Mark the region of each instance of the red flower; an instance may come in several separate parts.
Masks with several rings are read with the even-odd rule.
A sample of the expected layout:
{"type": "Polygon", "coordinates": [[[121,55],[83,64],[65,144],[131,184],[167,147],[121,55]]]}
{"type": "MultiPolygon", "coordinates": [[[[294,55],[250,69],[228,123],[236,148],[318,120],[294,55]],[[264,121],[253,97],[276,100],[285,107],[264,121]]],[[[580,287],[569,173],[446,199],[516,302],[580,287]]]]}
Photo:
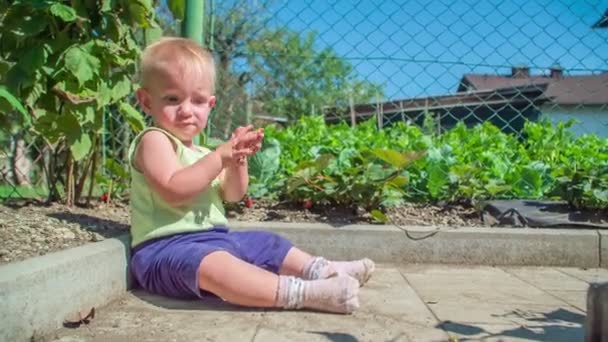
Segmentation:
{"type": "Polygon", "coordinates": [[[109,197],[107,193],[105,193],[100,196],[100,200],[105,203],[108,203],[109,201],[109,197]]]}
{"type": "Polygon", "coordinates": [[[311,202],[313,201],[308,200],[304,200],[303,203],[303,207],[304,209],[308,209],[312,208],[313,203],[311,202]]]}
{"type": "Polygon", "coordinates": [[[252,208],[254,206],[254,202],[252,198],[247,198],[245,201],[245,206],[248,208],[252,208]]]}

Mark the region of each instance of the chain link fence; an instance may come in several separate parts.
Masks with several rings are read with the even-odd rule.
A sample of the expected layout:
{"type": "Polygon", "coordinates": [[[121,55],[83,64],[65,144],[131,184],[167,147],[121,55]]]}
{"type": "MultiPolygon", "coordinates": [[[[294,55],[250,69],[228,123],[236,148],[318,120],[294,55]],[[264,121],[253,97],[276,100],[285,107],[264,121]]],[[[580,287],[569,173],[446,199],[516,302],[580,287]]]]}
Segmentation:
{"type": "MultiPolygon", "coordinates": [[[[226,139],[236,127],[250,123],[288,125],[304,115],[322,115],[327,123],[346,122],[353,125],[373,118],[382,128],[399,121],[421,125],[429,115],[435,120],[439,134],[461,122],[471,126],[488,120],[505,132],[520,135],[525,121],[547,119],[553,122],[577,121],[571,129],[576,135],[593,134],[608,139],[608,25],[606,4],[599,1],[433,1],[350,1],[344,0],[304,2],[290,1],[206,1],[204,43],[216,54],[218,73],[216,89],[218,102],[212,113],[206,133],[207,142],[226,139]]],[[[48,178],[48,168],[60,168],[64,165],[54,158],[58,152],[39,137],[15,127],[0,129],[0,198],[23,198],[49,195],[49,182],[62,183],[48,178]]],[[[95,173],[97,185],[90,194],[118,191],[127,184],[126,164],[127,148],[133,133],[116,110],[108,109],[104,115],[104,130],[95,173]]],[[[161,1],[158,6],[168,33],[176,32],[179,25],[167,13],[166,3],[161,1]]]]}

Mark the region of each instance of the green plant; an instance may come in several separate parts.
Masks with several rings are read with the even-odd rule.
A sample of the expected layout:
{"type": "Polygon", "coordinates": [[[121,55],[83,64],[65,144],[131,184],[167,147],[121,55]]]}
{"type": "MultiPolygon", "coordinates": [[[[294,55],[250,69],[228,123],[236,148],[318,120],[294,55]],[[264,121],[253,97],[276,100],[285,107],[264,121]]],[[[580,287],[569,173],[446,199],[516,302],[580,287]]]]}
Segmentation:
{"type": "MultiPolygon", "coordinates": [[[[145,126],[141,114],[130,105],[127,98],[134,88],[132,79],[140,51],[137,36],[145,40],[150,36],[141,30],[155,30],[153,3],[149,0],[110,0],[96,1],[82,0],[64,1],[56,0],[2,2],[0,6],[0,64],[6,73],[2,80],[8,90],[24,104],[22,109],[13,104],[23,115],[23,109],[27,111],[24,122],[31,121],[31,125],[23,125],[42,138],[42,144],[55,152],[46,170],[49,181],[51,199],[58,198],[57,184],[64,183],[66,202],[71,205],[81,196],[86,179],[94,174],[101,144],[99,136],[102,129],[103,118],[108,107],[116,107],[124,119],[136,132],[145,126]]],[[[0,109],[1,118],[6,120],[12,112],[0,109]]],[[[2,97],[8,99],[3,90],[2,97]]],[[[92,190],[94,182],[89,182],[92,190]]]]}
{"type": "Polygon", "coordinates": [[[266,196],[267,197],[272,197],[272,191],[271,184],[274,183],[274,189],[280,184],[274,179],[277,175],[280,165],[281,146],[277,139],[271,138],[265,140],[261,150],[249,159],[248,170],[249,170],[250,180],[248,191],[250,197],[258,198],[266,196]]]}
{"type": "Polygon", "coordinates": [[[344,205],[359,205],[369,209],[380,219],[382,213],[375,208],[400,204],[404,201],[430,202],[445,201],[524,198],[537,199],[563,199],[578,207],[589,208],[608,208],[607,198],[608,140],[592,135],[574,138],[568,130],[569,124],[527,123],[524,130],[525,140],[506,134],[489,122],[469,128],[460,123],[450,130],[438,135],[434,129],[427,134],[416,126],[399,123],[378,131],[374,121],[370,120],[352,128],[344,124],[327,126],[320,117],[305,117],[284,130],[271,126],[266,128],[266,136],[279,142],[281,150],[277,172],[255,185],[268,190],[264,196],[282,197],[297,202],[306,200],[344,205]],[[403,165],[396,162],[402,156],[408,162],[403,165]]]}

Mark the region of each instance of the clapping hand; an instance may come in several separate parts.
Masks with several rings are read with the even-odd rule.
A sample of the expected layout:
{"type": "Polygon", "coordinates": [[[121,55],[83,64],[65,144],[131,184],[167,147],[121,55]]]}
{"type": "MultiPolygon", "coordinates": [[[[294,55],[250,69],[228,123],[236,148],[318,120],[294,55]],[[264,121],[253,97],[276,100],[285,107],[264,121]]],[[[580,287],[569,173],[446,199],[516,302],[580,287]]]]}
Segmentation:
{"type": "Polygon", "coordinates": [[[264,136],[264,132],[262,128],[253,131],[253,125],[249,125],[244,127],[243,126],[236,128],[232,135],[231,139],[237,139],[236,149],[249,149],[252,153],[246,156],[250,156],[254,154],[261,149],[262,143],[264,136]]]}
{"type": "Polygon", "coordinates": [[[228,142],[218,147],[217,151],[221,154],[223,161],[229,164],[233,164],[243,165],[245,162],[245,158],[251,156],[261,149],[262,142],[264,136],[263,129],[253,130],[252,124],[245,127],[238,127],[234,132],[228,142]]]}

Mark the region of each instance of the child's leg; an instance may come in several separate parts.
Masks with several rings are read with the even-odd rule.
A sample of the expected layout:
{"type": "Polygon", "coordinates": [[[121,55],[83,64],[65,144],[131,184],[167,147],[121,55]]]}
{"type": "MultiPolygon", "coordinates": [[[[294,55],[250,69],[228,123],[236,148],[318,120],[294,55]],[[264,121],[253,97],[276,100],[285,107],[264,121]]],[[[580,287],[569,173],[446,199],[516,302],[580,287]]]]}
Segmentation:
{"type": "Polygon", "coordinates": [[[304,278],[309,280],[322,279],[328,278],[337,273],[347,274],[357,279],[360,285],[365,284],[369,279],[375,268],[375,264],[371,260],[366,258],[360,260],[343,262],[335,261],[329,261],[320,257],[314,257],[307,253],[297,248],[293,247],[288,252],[284,260],[279,273],[285,275],[292,275],[304,278]]]}
{"type": "Polygon", "coordinates": [[[214,294],[231,303],[245,306],[258,307],[275,307],[278,279],[277,275],[248,263],[241,260],[226,252],[219,251],[211,253],[204,258],[201,262],[198,273],[199,287],[214,294]]]}
{"type": "Polygon", "coordinates": [[[295,247],[290,248],[283,261],[278,274],[285,275],[289,275],[297,277],[303,277],[305,266],[311,262],[315,258],[307,253],[295,247]]]}
{"type": "Polygon", "coordinates": [[[347,275],[326,279],[308,281],[289,276],[279,276],[243,261],[224,251],[219,251],[208,254],[202,261],[198,271],[198,283],[200,288],[215,294],[227,301],[234,304],[253,307],[281,307],[290,309],[307,308],[340,313],[349,313],[353,311],[359,306],[358,297],[358,284],[356,280],[347,275]]]}

